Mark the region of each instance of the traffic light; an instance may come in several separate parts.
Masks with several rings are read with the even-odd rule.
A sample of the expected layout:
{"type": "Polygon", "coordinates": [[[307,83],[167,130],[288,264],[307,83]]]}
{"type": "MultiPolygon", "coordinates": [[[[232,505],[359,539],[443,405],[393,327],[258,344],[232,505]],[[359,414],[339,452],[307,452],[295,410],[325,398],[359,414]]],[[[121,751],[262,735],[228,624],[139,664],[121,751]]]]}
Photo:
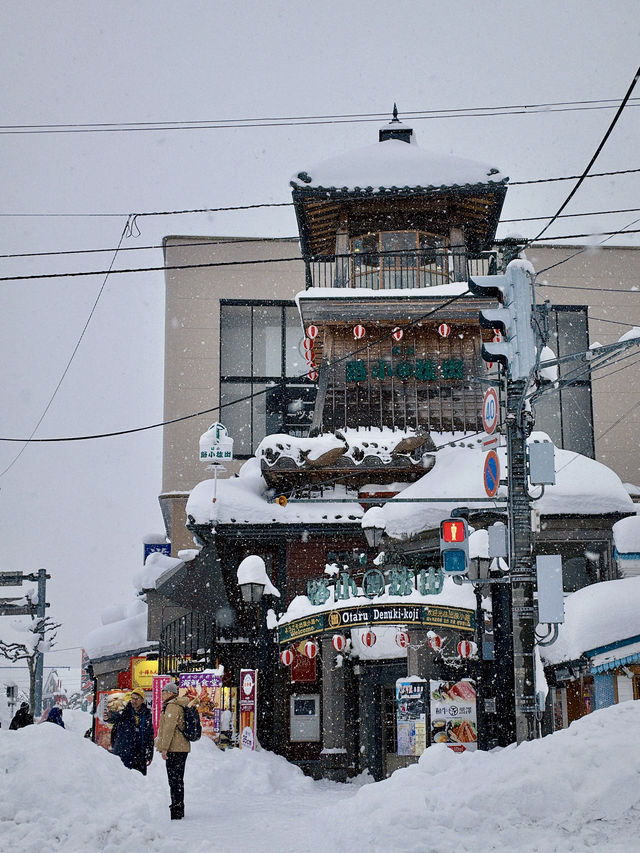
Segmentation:
{"type": "Polygon", "coordinates": [[[462,518],[450,518],[441,522],[440,529],[440,549],[444,571],[448,574],[463,574],[468,571],[469,555],[468,528],[466,520],[462,518]]]}
{"type": "Polygon", "coordinates": [[[497,309],[488,309],[480,311],[480,325],[484,328],[498,328],[504,333],[505,341],[500,343],[484,343],[482,347],[482,358],[488,362],[498,361],[506,367],[512,380],[524,379],[528,377],[536,362],[535,338],[532,323],[532,306],[531,301],[532,275],[530,266],[525,261],[513,261],[508,265],[505,275],[491,276],[478,276],[470,278],[468,284],[473,295],[481,297],[496,298],[504,307],[497,309]]]}

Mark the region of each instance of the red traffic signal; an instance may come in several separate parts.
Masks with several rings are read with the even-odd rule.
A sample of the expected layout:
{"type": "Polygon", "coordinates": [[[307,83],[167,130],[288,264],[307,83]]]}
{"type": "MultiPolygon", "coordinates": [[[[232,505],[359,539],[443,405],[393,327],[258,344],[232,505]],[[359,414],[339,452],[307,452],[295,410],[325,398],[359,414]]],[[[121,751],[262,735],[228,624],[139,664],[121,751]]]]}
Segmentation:
{"type": "Polygon", "coordinates": [[[441,522],[441,538],[444,543],[463,543],[467,537],[467,527],[466,522],[462,519],[449,519],[441,522]]]}

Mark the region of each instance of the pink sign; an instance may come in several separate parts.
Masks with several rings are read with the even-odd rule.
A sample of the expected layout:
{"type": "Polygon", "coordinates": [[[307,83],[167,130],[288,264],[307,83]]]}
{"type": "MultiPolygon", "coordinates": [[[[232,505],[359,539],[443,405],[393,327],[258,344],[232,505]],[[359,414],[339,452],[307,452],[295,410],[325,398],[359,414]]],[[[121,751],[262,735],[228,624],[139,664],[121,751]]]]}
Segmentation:
{"type": "Polygon", "coordinates": [[[153,675],[152,698],[152,720],[155,738],[157,736],[160,718],[162,711],[162,688],[172,680],[170,675],[153,675]]]}
{"type": "Polygon", "coordinates": [[[240,710],[239,745],[241,749],[255,750],[256,744],[257,700],[257,670],[242,669],[240,673],[240,710]]]}
{"type": "Polygon", "coordinates": [[[222,679],[219,673],[208,671],[194,673],[182,673],[179,677],[179,689],[180,695],[185,695],[193,700],[197,700],[197,708],[201,719],[202,734],[218,742],[220,735],[220,719],[221,691],[222,679]]]}

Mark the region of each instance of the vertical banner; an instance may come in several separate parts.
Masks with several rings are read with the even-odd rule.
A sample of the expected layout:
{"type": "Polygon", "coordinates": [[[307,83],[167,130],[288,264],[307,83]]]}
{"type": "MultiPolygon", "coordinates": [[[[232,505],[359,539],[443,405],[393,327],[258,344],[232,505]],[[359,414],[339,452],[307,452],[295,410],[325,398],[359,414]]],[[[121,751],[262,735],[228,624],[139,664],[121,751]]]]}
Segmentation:
{"type": "Polygon", "coordinates": [[[90,659],[86,651],[82,648],[81,653],[81,678],[82,710],[90,710],[93,702],[93,680],[89,673],[90,659]]]}
{"type": "Polygon", "coordinates": [[[240,705],[239,746],[244,749],[255,750],[256,746],[257,689],[257,670],[244,670],[240,671],[240,705]]]}
{"type": "Polygon", "coordinates": [[[153,675],[152,690],[152,720],[154,732],[154,739],[157,735],[162,710],[162,688],[172,680],[170,675],[153,675]]]}
{"type": "Polygon", "coordinates": [[[477,727],[475,682],[471,679],[462,679],[456,682],[436,680],[430,680],[431,743],[445,743],[454,751],[461,752],[467,750],[474,751],[477,747],[477,727]]]}
{"type": "Polygon", "coordinates": [[[222,676],[218,673],[207,671],[195,673],[182,673],[179,677],[179,694],[187,696],[191,699],[198,699],[197,708],[201,719],[202,734],[217,742],[220,736],[220,700],[222,680],[222,676]]]}
{"type": "Polygon", "coordinates": [[[427,747],[427,684],[425,680],[399,679],[396,683],[397,754],[411,756],[420,756],[427,747]]]}

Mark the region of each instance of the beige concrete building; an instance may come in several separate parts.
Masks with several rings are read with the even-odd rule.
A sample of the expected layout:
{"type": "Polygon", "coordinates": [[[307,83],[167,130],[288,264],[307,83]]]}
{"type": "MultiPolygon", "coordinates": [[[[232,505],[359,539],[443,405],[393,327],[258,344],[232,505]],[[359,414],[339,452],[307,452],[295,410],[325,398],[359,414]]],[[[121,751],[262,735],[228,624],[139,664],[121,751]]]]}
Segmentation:
{"type": "MultiPolygon", "coordinates": [[[[297,390],[294,396],[297,403],[312,389],[292,380],[306,371],[301,346],[303,335],[294,302],[295,294],[305,289],[305,270],[297,240],[172,236],[164,240],[166,272],[166,299],[164,420],[178,419],[196,412],[208,412],[167,426],[164,431],[162,509],[174,550],[193,545],[184,526],[186,493],[207,474],[199,458],[198,437],[217,419],[226,424],[235,440],[234,462],[226,467],[229,474],[235,473],[266,432],[295,432],[295,424],[287,423],[288,398],[272,402],[269,388],[276,379],[287,379],[297,390]],[[216,407],[261,391],[266,392],[217,412],[216,407]],[[227,334],[221,347],[221,323],[227,334]]],[[[589,343],[612,344],[636,323],[640,325],[639,287],[640,248],[601,247],[597,251],[578,246],[537,246],[527,250],[527,257],[540,272],[537,291],[538,302],[549,299],[554,306],[585,306],[588,316],[589,343]]],[[[566,432],[583,435],[583,443],[573,448],[588,452],[595,440],[595,458],[614,469],[625,483],[640,482],[640,451],[638,440],[640,421],[640,356],[634,348],[618,363],[595,374],[592,384],[593,428],[587,423],[588,399],[588,374],[582,374],[582,389],[565,389],[560,419],[567,422],[551,435],[558,445],[566,432]]],[[[550,431],[544,411],[557,406],[551,393],[540,410],[539,427],[550,431]]],[[[561,321],[552,331],[564,338],[571,335],[571,318],[563,328],[561,321]]]]}

